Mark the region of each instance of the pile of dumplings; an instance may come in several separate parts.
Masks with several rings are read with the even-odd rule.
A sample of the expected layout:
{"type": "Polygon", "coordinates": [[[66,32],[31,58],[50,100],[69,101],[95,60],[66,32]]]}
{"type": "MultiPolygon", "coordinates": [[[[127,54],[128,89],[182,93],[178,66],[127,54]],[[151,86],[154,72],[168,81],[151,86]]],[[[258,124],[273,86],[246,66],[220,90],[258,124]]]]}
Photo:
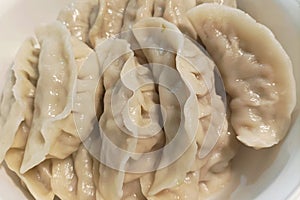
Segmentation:
{"type": "MultiPolygon", "coordinates": [[[[231,162],[241,144],[257,149],[272,147],[280,142],[288,132],[292,113],[296,104],[295,85],[290,59],[270,30],[236,7],[236,0],[77,0],[61,10],[56,21],[37,28],[35,32],[36,36],[27,39],[20,48],[15,58],[0,100],[0,162],[5,161],[7,167],[19,177],[22,184],[36,200],[50,200],[57,198],[64,200],[160,200],[195,200],[206,199],[224,191],[231,178],[231,162]],[[175,138],[181,123],[183,136],[190,139],[190,143],[178,158],[163,167],[148,171],[135,173],[126,169],[134,161],[139,164],[136,168],[154,168],[170,157],[169,152],[164,150],[157,156],[138,162],[143,157],[133,156],[123,153],[113,153],[99,132],[103,133],[114,144],[126,151],[137,152],[141,155],[161,149],[175,138]],[[164,120],[164,126],[154,136],[146,129],[132,131],[128,123],[128,118],[132,119],[142,126],[150,121],[157,124],[164,120]],[[167,81],[171,88],[188,97],[182,105],[177,102],[169,89],[155,83],[163,79],[167,81]],[[220,71],[228,101],[224,102],[216,87],[215,66],[220,71]],[[126,86],[125,74],[132,69],[135,73],[130,76],[132,81],[143,85],[135,90],[126,86]],[[169,80],[165,68],[151,67],[151,63],[167,66],[178,74],[176,80],[169,80]],[[219,137],[210,150],[203,156],[200,151],[206,148],[205,137],[219,137]],[[100,160],[118,160],[113,167],[100,161],[90,150],[97,148],[102,156],[100,160]],[[209,55],[199,48],[199,44],[204,46],[209,55]],[[151,27],[159,30],[160,34],[150,31],[151,27]],[[117,92],[113,89],[122,80],[117,92]],[[95,122],[102,131],[95,131],[95,122]],[[152,108],[159,104],[164,110],[152,108]],[[162,53],[157,49],[172,49],[162,53]],[[117,36],[126,31],[131,34],[117,36]],[[124,110],[129,110],[128,115],[124,115],[124,110]],[[191,42],[193,38],[198,44],[191,42]],[[134,132],[132,135],[124,132],[134,132]]],[[[175,146],[170,150],[176,152],[180,146],[175,146]]]]}

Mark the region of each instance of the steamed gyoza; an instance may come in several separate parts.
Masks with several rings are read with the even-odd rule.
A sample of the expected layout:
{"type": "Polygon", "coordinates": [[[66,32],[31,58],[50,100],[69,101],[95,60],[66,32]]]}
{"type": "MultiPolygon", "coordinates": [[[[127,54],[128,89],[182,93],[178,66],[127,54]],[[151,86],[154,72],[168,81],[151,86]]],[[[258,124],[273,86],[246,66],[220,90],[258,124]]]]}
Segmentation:
{"type": "MultiPolygon", "coordinates": [[[[24,155],[24,150],[25,149],[12,147],[7,153],[6,156],[5,161],[9,169],[16,173],[24,185],[26,189],[30,192],[35,199],[46,200],[50,200],[54,199],[55,194],[52,190],[51,185],[51,178],[52,174],[51,169],[52,165],[50,160],[43,161],[43,162],[27,171],[26,173],[20,173],[20,169],[22,160],[24,155]]],[[[25,139],[18,136],[16,140],[23,139],[25,139]]]]}
{"type": "Polygon", "coordinates": [[[95,47],[96,44],[98,39],[105,38],[109,38],[114,36],[115,35],[120,33],[122,27],[124,14],[128,0],[100,0],[99,3],[99,9],[97,17],[94,24],[91,28],[89,35],[90,40],[91,44],[95,47]]]}
{"type": "MultiPolygon", "coordinates": [[[[47,154],[51,154],[51,157],[63,158],[77,150],[80,143],[80,137],[84,139],[86,131],[90,133],[90,124],[85,122],[92,121],[93,115],[84,114],[83,109],[87,111],[91,102],[94,102],[93,97],[96,88],[95,85],[98,81],[99,71],[97,59],[92,50],[86,45],[75,38],[71,38],[65,27],[60,22],[56,22],[39,29],[47,29],[48,33],[52,33],[51,36],[40,34],[47,38],[58,52],[61,50],[61,46],[57,47],[51,38],[54,36],[61,36],[61,39],[66,43],[68,54],[65,58],[68,58],[72,61],[66,63],[72,64],[70,70],[75,73],[77,84],[72,83],[72,88],[77,94],[75,99],[75,92],[70,101],[72,110],[72,114],[67,119],[63,119],[64,130],[70,131],[68,132],[61,131],[55,136],[53,132],[45,137],[53,136],[51,140],[47,139],[47,142],[52,142],[50,150],[43,146],[37,152],[38,145],[45,145],[36,140],[35,134],[30,136],[34,121],[34,115],[37,107],[34,107],[34,101],[37,94],[37,88],[42,75],[40,63],[46,63],[39,60],[43,59],[41,51],[46,56],[58,56],[58,54],[52,54],[48,52],[51,46],[44,47],[45,43],[41,44],[33,38],[26,40],[20,49],[16,57],[12,72],[12,81],[7,82],[12,85],[6,88],[14,93],[5,98],[18,99],[19,104],[14,103],[11,109],[18,109],[19,113],[23,115],[21,123],[17,124],[18,117],[14,124],[19,125],[14,133],[8,132],[12,138],[12,142],[7,144],[9,151],[5,148],[1,148],[1,153],[6,154],[5,160],[9,168],[15,172],[21,179],[36,199],[53,199],[58,193],[54,189],[49,182],[56,182],[52,175],[58,173],[50,171],[55,169],[47,154]],[[22,164],[24,164],[26,150],[29,156],[36,156],[41,158],[28,163],[30,167],[21,173],[22,164]],[[85,125],[76,127],[81,129],[79,137],[74,124],[74,118],[81,118],[76,121],[78,122],[83,118],[85,125]],[[62,35],[56,33],[61,31],[62,35]],[[32,148],[33,152],[28,153],[32,148]],[[21,109],[18,105],[21,104],[21,109]]],[[[82,188],[77,196],[84,196],[84,191],[82,188]]],[[[59,81],[59,77],[53,76],[49,76],[55,81],[59,81]]],[[[49,70],[56,72],[54,63],[49,70]]],[[[84,174],[80,173],[80,179],[78,184],[86,179],[81,181],[81,177],[84,179],[84,174]]],[[[51,84],[44,84],[42,86],[54,86],[51,84]]],[[[61,59],[57,64],[64,64],[61,59]]],[[[39,103],[44,103],[47,101],[39,101],[39,103]]],[[[58,45],[62,44],[57,39],[58,45]]],[[[6,104],[6,99],[1,101],[6,104]]],[[[45,107],[42,109],[47,109],[50,107],[45,107]]]]}
{"type": "MultiPolygon", "coordinates": [[[[10,113],[16,112],[14,114],[16,118],[10,120],[10,122],[16,125],[16,131],[10,124],[9,129],[12,132],[2,132],[0,137],[2,141],[6,141],[6,144],[1,145],[1,153],[5,157],[5,161],[9,168],[17,174],[35,198],[46,199],[53,199],[54,195],[52,191],[51,191],[49,175],[50,165],[49,161],[44,162],[29,171],[25,174],[20,174],[20,169],[29,132],[32,121],[33,113],[33,105],[38,75],[38,61],[40,49],[37,41],[33,38],[26,39],[18,52],[11,71],[11,77],[15,82],[7,81],[14,84],[5,88],[13,92],[10,96],[5,93],[3,94],[12,99],[17,99],[16,103],[12,105],[10,113]],[[20,125],[18,122],[18,118],[16,114],[17,113],[21,114],[22,118],[20,125]],[[9,134],[10,139],[3,139],[3,133],[9,134]]],[[[4,99],[1,103],[7,103],[4,99]]],[[[5,128],[5,126],[1,125],[1,128],[5,128]]],[[[2,112],[6,110],[1,108],[2,112]]]]}
{"type": "Polygon", "coordinates": [[[0,162],[2,162],[7,151],[10,148],[14,141],[15,136],[18,132],[25,131],[29,131],[32,122],[33,112],[33,103],[36,92],[36,87],[38,76],[38,69],[37,69],[39,54],[40,50],[39,50],[37,41],[32,38],[26,40],[20,48],[17,54],[12,68],[9,74],[8,79],[1,97],[0,124],[1,129],[0,140],[1,145],[0,154],[0,162]]]}
{"type": "Polygon", "coordinates": [[[166,0],[165,3],[166,1],[165,9],[163,14],[163,18],[174,24],[184,33],[188,35],[193,38],[194,38],[198,37],[192,25],[185,15],[187,10],[188,10],[196,6],[196,2],[193,0],[166,0]]]}
{"type": "Polygon", "coordinates": [[[70,31],[71,35],[75,37],[84,42],[88,42],[88,37],[90,28],[93,24],[93,18],[94,12],[96,12],[98,4],[98,0],[75,0],[77,1],[73,2],[60,11],[60,12],[57,19],[63,23],[70,31]]]}
{"type": "Polygon", "coordinates": [[[76,0],[59,12],[58,21],[39,27],[36,32],[36,38],[28,38],[18,51],[0,100],[0,162],[4,159],[8,168],[20,178],[22,184],[35,199],[48,200],[56,199],[69,200],[139,200],[208,199],[230,188],[233,171],[231,164],[239,146],[237,138],[246,145],[256,148],[269,147],[279,142],[284,136],[289,126],[291,113],[295,104],[295,87],[290,62],[286,54],[270,32],[243,12],[236,9],[236,0],[76,0]],[[225,89],[218,83],[217,66],[225,83],[225,89]],[[208,53],[189,36],[204,44],[208,53]],[[226,93],[231,104],[226,103],[226,93]]]}
{"type": "Polygon", "coordinates": [[[51,187],[55,195],[57,195],[60,199],[69,200],[92,200],[96,198],[96,189],[94,181],[94,177],[92,172],[93,162],[92,158],[88,151],[81,144],[77,152],[63,160],[57,159],[51,159],[52,164],[52,168],[51,187]]]}
{"type": "Polygon", "coordinates": [[[196,0],[196,3],[197,5],[205,3],[217,3],[221,5],[224,5],[236,8],[237,7],[237,3],[236,0],[196,0]]]}
{"type": "MultiPolygon", "coordinates": [[[[90,55],[92,51],[84,44],[74,47],[74,50],[79,49],[74,58],[72,44],[78,45],[81,42],[76,42],[76,38],[72,43],[70,35],[66,28],[60,22],[56,22],[40,29],[38,35],[40,42],[41,54],[38,47],[35,47],[34,40],[28,40],[20,50],[20,52],[17,56],[14,68],[17,80],[15,86],[15,96],[21,103],[12,106],[12,109],[18,109],[20,114],[24,114],[24,125],[20,126],[30,134],[27,142],[22,167],[22,173],[42,162],[49,155],[60,158],[65,158],[77,149],[80,142],[73,119],[71,112],[81,109],[79,107],[73,108],[73,99],[77,90],[75,83],[77,76],[77,72],[80,68],[75,61],[75,57],[78,62],[82,62],[82,57],[90,55]],[[48,96],[44,95],[44,90],[49,90],[48,96]],[[23,105],[23,109],[18,108],[19,104],[23,105]],[[64,43],[65,50],[61,49],[64,43]],[[44,28],[49,33],[43,32],[44,28]],[[29,75],[27,80],[26,72],[29,75]],[[50,76],[51,72],[54,75],[50,76]],[[66,98],[63,101],[62,97],[66,98]]],[[[13,141],[15,133],[8,133],[13,141]]],[[[7,149],[2,148],[4,155],[7,149]]],[[[1,140],[7,142],[8,146],[10,140],[1,140]]],[[[91,120],[87,115],[85,120],[91,120]]],[[[16,117],[14,124],[18,125],[16,117]]],[[[84,93],[77,95],[84,97],[84,93]]],[[[92,87],[88,89],[94,91],[92,87]]],[[[10,128],[11,132],[15,129],[10,128]]]]}
{"type": "Polygon", "coordinates": [[[290,59],[269,29],[258,23],[248,15],[240,10],[215,4],[205,4],[197,7],[191,10],[187,14],[198,34],[201,40],[216,63],[221,73],[225,86],[226,92],[230,95],[231,123],[238,136],[237,137],[240,141],[249,146],[256,148],[270,147],[282,140],[286,134],[290,124],[291,114],[295,106],[296,101],[295,90],[295,82],[293,77],[292,66],[290,59]]]}
{"type": "Polygon", "coordinates": [[[159,113],[155,113],[151,114],[151,109],[155,104],[158,99],[153,84],[148,85],[134,90],[125,83],[133,84],[125,75],[135,69],[142,74],[135,73],[129,75],[135,75],[130,77],[137,81],[147,81],[151,76],[150,71],[146,68],[138,64],[129,44],[124,40],[114,39],[110,39],[101,41],[96,49],[99,61],[99,66],[103,74],[103,84],[105,91],[103,101],[104,109],[99,121],[99,125],[103,133],[102,140],[99,139],[94,145],[101,147],[99,153],[102,159],[109,161],[109,160],[116,161],[114,166],[106,166],[100,163],[99,170],[99,179],[98,188],[104,199],[120,199],[123,194],[122,188],[125,177],[125,172],[129,159],[135,159],[125,152],[118,152],[116,148],[112,148],[109,144],[108,140],[103,138],[106,137],[115,145],[120,148],[132,152],[144,153],[151,151],[156,144],[163,140],[163,135],[161,131],[154,136],[144,139],[138,139],[133,136],[142,135],[147,133],[138,129],[132,129],[131,120],[142,126],[150,122],[147,113],[153,117],[154,123],[158,124],[159,117],[159,113]],[[113,90],[117,90],[117,98],[113,90]],[[131,136],[125,132],[132,132],[131,136]],[[112,156],[112,150],[115,151],[112,156]],[[141,113],[143,109],[144,114],[141,113]]]}
{"type": "MultiPolygon", "coordinates": [[[[198,172],[208,161],[200,155],[202,148],[211,150],[214,145],[214,149],[211,157],[219,151],[222,152],[226,146],[219,145],[222,143],[209,143],[212,141],[217,140],[218,136],[229,143],[234,139],[227,134],[227,122],[224,105],[220,98],[215,92],[213,72],[214,70],[214,63],[192,42],[185,38],[181,32],[172,24],[160,18],[150,18],[141,21],[136,24],[133,29],[133,33],[144,52],[147,59],[152,65],[152,72],[160,85],[158,89],[160,97],[160,103],[166,113],[163,115],[165,123],[164,128],[168,143],[176,137],[178,127],[173,124],[180,124],[179,120],[183,120],[186,123],[183,130],[179,133],[183,139],[191,137],[191,142],[189,147],[180,158],[166,168],[161,169],[155,172],[154,175],[147,175],[141,178],[142,188],[147,187],[143,192],[146,197],[150,199],[163,198],[171,198],[174,191],[178,185],[185,184],[184,179],[191,173],[198,172]],[[182,100],[186,89],[188,97],[182,106],[178,103],[172,93],[165,88],[167,83],[170,88],[174,91],[178,90],[182,96],[177,100],[182,100]],[[178,77],[172,75],[168,69],[169,68],[177,69],[178,77]],[[197,126],[198,128],[193,139],[192,133],[197,126]],[[166,52],[160,53],[158,49],[163,48],[166,52]],[[183,110],[184,114],[180,116],[181,110],[180,110],[183,105],[183,110]],[[149,178],[151,187],[145,185],[149,184],[149,178]],[[158,35],[157,32],[163,32],[158,35]],[[151,40],[147,39],[151,37],[151,40]]],[[[208,167],[212,168],[222,161],[226,167],[234,154],[234,147],[231,152],[227,150],[228,156],[224,155],[225,160],[219,160],[208,167]]],[[[162,160],[170,156],[170,152],[165,151],[162,156],[162,160]]],[[[179,198],[184,198],[184,192],[176,197],[179,198]]],[[[197,197],[190,194],[192,199],[197,197]]],[[[175,145],[178,149],[180,144],[175,145]]],[[[220,169],[221,173],[225,169],[220,169]]],[[[200,177],[197,182],[201,181],[200,177]]],[[[172,152],[176,152],[175,148],[172,152]]]]}
{"type": "MultiPolygon", "coordinates": [[[[35,166],[48,157],[56,157],[62,159],[67,157],[77,149],[81,141],[76,129],[73,113],[77,111],[73,104],[74,98],[76,99],[77,86],[76,82],[79,70],[75,58],[82,62],[82,57],[86,59],[93,51],[83,44],[79,47],[73,47],[70,34],[64,25],[59,22],[55,22],[37,30],[37,35],[41,48],[39,59],[38,69],[39,75],[36,90],[34,104],[34,111],[33,118],[21,168],[22,173],[35,166]],[[73,48],[80,50],[74,56],[73,48]],[[48,91],[46,94],[44,91],[48,91]]],[[[93,91],[94,88],[85,88],[93,91]]],[[[87,116],[86,123],[90,120],[87,116]]]]}
{"type": "Polygon", "coordinates": [[[129,0],[126,8],[124,14],[122,29],[122,33],[124,31],[129,31],[135,23],[144,18],[151,17],[152,17],[153,10],[154,0],[129,0]]]}

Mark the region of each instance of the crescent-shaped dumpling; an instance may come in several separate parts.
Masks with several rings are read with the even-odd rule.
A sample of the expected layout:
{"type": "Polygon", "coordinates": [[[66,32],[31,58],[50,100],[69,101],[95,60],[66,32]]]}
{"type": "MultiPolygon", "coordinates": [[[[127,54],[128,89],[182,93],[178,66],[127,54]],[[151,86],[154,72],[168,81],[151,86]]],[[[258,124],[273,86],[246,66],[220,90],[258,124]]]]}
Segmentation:
{"type": "Polygon", "coordinates": [[[257,149],[261,148],[270,147],[278,143],[286,134],[290,124],[291,119],[291,115],[296,103],[295,88],[295,83],[292,70],[292,65],[288,56],[271,31],[263,25],[258,23],[247,14],[240,10],[216,4],[204,4],[190,10],[187,15],[197,32],[200,38],[220,70],[225,86],[226,92],[230,95],[231,122],[239,140],[246,145],[257,149]]]}

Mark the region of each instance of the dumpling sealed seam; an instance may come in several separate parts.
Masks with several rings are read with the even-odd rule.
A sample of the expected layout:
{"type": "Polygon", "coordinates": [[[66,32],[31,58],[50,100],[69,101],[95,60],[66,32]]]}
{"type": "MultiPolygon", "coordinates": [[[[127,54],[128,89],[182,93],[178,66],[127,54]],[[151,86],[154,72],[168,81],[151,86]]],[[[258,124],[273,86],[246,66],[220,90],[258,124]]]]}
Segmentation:
{"type": "MultiPolygon", "coordinates": [[[[9,84],[13,83],[15,85],[5,88],[10,91],[13,96],[9,96],[5,92],[6,98],[2,99],[2,103],[5,104],[8,97],[14,97],[10,100],[16,99],[16,103],[11,108],[10,113],[14,113],[15,108],[22,117],[22,120],[20,124],[16,123],[19,118],[13,118],[17,121],[10,120],[15,123],[17,129],[10,127],[10,131],[1,132],[0,141],[7,142],[3,145],[1,145],[1,151],[5,156],[5,161],[9,169],[16,173],[18,175],[25,186],[35,198],[50,200],[54,198],[54,194],[51,190],[50,181],[50,162],[46,161],[39,164],[39,166],[35,167],[24,174],[20,174],[20,169],[28,136],[33,116],[33,106],[38,76],[38,63],[40,50],[38,42],[34,38],[30,38],[24,41],[24,42],[18,51],[13,66],[11,70],[12,74],[12,81],[8,81],[9,84]],[[7,133],[12,140],[10,143],[10,139],[4,139],[5,135],[7,133]]],[[[6,110],[1,108],[2,112],[6,110]]],[[[1,128],[1,131],[6,130],[1,128]]]]}
{"type": "MultiPolygon", "coordinates": [[[[149,119],[146,117],[149,110],[158,98],[153,85],[142,87],[135,90],[131,89],[129,84],[138,84],[141,80],[141,84],[151,76],[150,70],[139,64],[126,40],[116,39],[103,39],[98,44],[96,50],[103,79],[103,84],[105,91],[103,101],[103,112],[100,118],[99,123],[100,131],[103,136],[100,138],[92,140],[91,147],[95,147],[96,151],[92,150],[103,163],[98,166],[99,179],[96,184],[97,188],[97,193],[105,199],[120,199],[123,195],[123,185],[125,181],[125,171],[129,165],[129,160],[140,159],[138,158],[132,158],[129,152],[136,153],[142,153],[150,151],[161,139],[163,142],[163,133],[161,132],[152,137],[146,138],[137,138],[147,133],[134,128],[132,130],[131,120],[143,126],[149,119]],[[105,166],[105,162],[112,163],[114,166],[105,166]],[[142,72],[141,74],[137,73],[130,73],[131,71],[136,72],[142,72]],[[127,73],[132,75],[128,80],[127,73]],[[116,147],[109,145],[110,143],[113,143],[116,147]],[[97,147],[100,150],[97,152],[97,147]]],[[[137,180],[140,177],[132,175],[131,181],[137,180]]],[[[157,116],[154,120],[160,119],[157,116]]],[[[158,113],[153,114],[158,115],[158,113]]]]}
{"type": "MultiPolygon", "coordinates": [[[[176,133],[181,119],[184,123],[184,129],[177,134],[184,135],[184,137],[192,137],[191,142],[188,147],[180,157],[174,162],[168,166],[146,175],[140,179],[144,195],[149,199],[164,199],[183,198],[187,193],[178,190],[186,187],[184,180],[189,178],[192,173],[197,173],[201,172],[201,176],[194,178],[196,183],[200,182],[209,170],[221,163],[224,163],[223,168],[219,168],[219,172],[226,170],[230,172],[229,163],[236,151],[232,136],[227,133],[227,122],[225,110],[225,106],[215,91],[213,69],[214,71],[214,63],[192,42],[183,36],[183,35],[176,26],[161,18],[148,18],[141,21],[134,25],[133,34],[140,45],[143,49],[145,56],[152,66],[151,69],[154,76],[160,84],[158,88],[161,106],[165,109],[165,114],[163,115],[165,123],[164,129],[168,143],[176,137],[176,133]],[[174,96],[170,91],[180,91],[180,96],[184,96],[184,92],[189,98],[183,103],[183,118],[179,117],[181,112],[179,102],[175,100],[174,96]],[[217,139],[220,135],[220,140],[213,144],[209,144],[206,140],[207,136],[217,139]],[[201,158],[201,148],[207,149],[214,152],[201,158]],[[224,150],[228,152],[221,157],[210,159],[210,156],[214,157],[224,150]],[[176,71],[177,76],[170,74],[172,70],[176,71]],[[169,86],[168,90],[164,87],[167,82],[169,86]],[[161,48],[166,51],[161,53],[161,48]],[[227,150],[227,145],[229,145],[230,150],[227,150]],[[191,136],[195,131],[195,137],[191,136]]],[[[169,157],[180,148],[176,144],[176,149],[171,153],[164,150],[161,160],[169,157]]],[[[191,194],[190,199],[195,198],[200,190],[199,186],[195,186],[195,195],[191,194]]]]}
{"type": "Polygon", "coordinates": [[[92,18],[94,13],[97,8],[98,4],[98,0],[76,0],[69,5],[62,9],[59,14],[57,19],[63,23],[70,31],[72,36],[73,36],[84,42],[88,42],[88,38],[89,30],[92,25],[92,18]]]}
{"type": "Polygon", "coordinates": [[[99,10],[95,22],[91,28],[89,33],[89,37],[91,44],[95,47],[97,43],[97,40],[103,38],[110,38],[120,33],[122,27],[124,14],[128,0],[99,0],[99,10]]]}
{"type": "MultiPolygon", "coordinates": [[[[32,124],[29,128],[29,133],[21,169],[22,173],[37,165],[44,160],[50,157],[54,157],[62,159],[76,151],[85,134],[78,135],[77,128],[75,124],[74,118],[82,107],[89,108],[89,106],[86,106],[88,102],[77,102],[79,97],[82,101],[87,96],[85,92],[91,90],[93,93],[95,88],[91,87],[81,91],[80,85],[86,85],[81,80],[85,69],[81,70],[80,67],[93,52],[89,47],[82,42],[76,39],[71,37],[69,32],[61,22],[55,22],[38,29],[37,35],[41,48],[38,65],[38,77],[35,95],[32,124]]],[[[94,112],[90,112],[90,116],[83,116],[86,121],[91,123],[94,112]]],[[[99,73],[96,72],[93,76],[88,75],[88,78],[98,80],[99,73]]],[[[98,69],[97,62],[92,67],[98,69]]],[[[98,58],[94,57],[95,61],[98,58]]],[[[92,68],[89,70],[93,72],[92,68]]]]}
{"type": "MultiPolygon", "coordinates": [[[[36,92],[36,87],[38,76],[38,63],[39,55],[40,51],[38,42],[34,38],[26,39],[18,51],[13,65],[9,75],[5,89],[1,98],[0,104],[1,108],[0,113],[0,145],[0,162],[2,162],[7,151],[10,148],[14,141],[15,135],[19,133],[23,130],[28,130],[31,126],[33,114],[33,104],[36,92]]],[[[22,147],[26,144],[21,144],[22,147]]],[[[27,136],[22,136],[25,138],[27,136]]],[[[22,141],[23,143],[26,141],[22,141]]]]}
{"type": "Polygon", "coordinates": [[[226,91],[230,97],[231,121],[233,128],[237,134],[237,138],[243,143],[256,149],[270,147],[276,144],[283,139],[287,132],[290,124],[291,115],[296,103],[295,82],[293,75],[291,62],[288,56],[270,30],[263,25],[258,23],[247,14],[240,10],[216,4],[204,4],[190,10],[187,15],[197,32],[201,40],[217,65],[224,81],[226,91]]]}
{"type": "MultiPolygon", "coordinates": [[[[20,103],[12,106],[17,109],[22,116],[23,121],[18,126],[16,132],[8,132],[13,139],[12,143],[7,144],[8,151],[2,147],[1,151],[6,154],[5,160],[9,168],[17,174],[27,188],[36,199],[53,199],[56,192],[51,185],[51,181],[54,182],[51,170],[53,164],[48,157],[54,157],[58,160],[68,157],[79,148],[81,141],[80,139],[84,139],[90,131],[91,127],[91,123],[96,116],[95,106],[90,105],[96,105],[94,95],[95,90],[100,97],[102,92],[95,89],[99,79],[99,70],[98,61],[95,53],[85,44],[74,37],[70,37],[64,26],[59,22],[55,22],[40,28],[45,29],[52,34],[51,36],[43,35],[44,39],[42,44],[31,38],[25,41],[17,55],[12,70],[12,80],[8,82],[11,86],[7,88],[11,91],[2,102],[5,103],[7,98],[13,100],[16,98],[20,103]],[[40,87],[41,76],[46,76],[46,74],[40,73],[42,69],[46,71],[49,79],[61,83],[65,80],[59,72],[57,65],[63,65],[62,70],[69,70],[73,72],[76,79],[71,84],[72,99],[69,106],[71,110],[69,115],[60,122],[64,126],[50,126],[49,130],[52,134],[44,135],[32,135],[32,128],[37,116],[41,120],[46,120],[39,115],[35,116],[40,107],[34,106],[37,94],[37,87],[40,87]],[[37,156],[41,158],[25,164],[31,165],[29,169],[21,173],[26,153],[31,158],[37,156]],[[47,61],[40,62],[42,53],[49,60],[48,71],[39,66],[47,61]],[[56,40],[52,44],[46,43],[51,41],[51,37],[61,36],[61,40],[56,40]],[[38,139],[45,136],[45,142],[50,143],[49,147],[38,139]],[[63,128],[56,135],[52,132],[54,128],[63,128]],[[84,120],[84,126],[80,126],[80,120],[84,120]],[[61,46],[61,41],[66,41],[65,46],[61,46]],[[78,126],[75,127],[75,118],[77,118],[78,126]],[[69,69],[63,64],[71,64],[69,69]],[[37,145],[41,145],[40,149],[37,150],[37,145]],[[23,105],[20,109],[16,105],[23,105]],[[69,47],[66,52],[64,47],[69,47]],[[47,139],[50,135],[52,139],[47,139]],[[29,149],[28,145],[33,145],[29,149]],[[54,73],[51,77],[50,72],[54,73]],[[80,128],[79,132],[76,128],[80,128]]],[[[53,95],[58,94],[56,89],[63,89],[50,83],[41,85],[43,90],[37,95],[53,95]]],[[[59,100],[50,102],[51,98],[44,99],[37,102],[40,105],[44,103],[61,103],[62,108],[66,108],[62,101],[67,97],[56,95],[59,100]]],[[[78,183],[87,181],[83,173],[80,173],[78,183]]],[[[86,189],[78,192],[79,197],[88,195],[86,189]]],[[[46,106],[41,108],[49,111],[50,107],[46,106]]],[[[54,116],[49,116],[50,120],[54,119],[54,116]]],[[[62,74],[69,75],[67,72],[62,74]]],[[[2,110],[6,112],[10,110],[2,110]]]]}

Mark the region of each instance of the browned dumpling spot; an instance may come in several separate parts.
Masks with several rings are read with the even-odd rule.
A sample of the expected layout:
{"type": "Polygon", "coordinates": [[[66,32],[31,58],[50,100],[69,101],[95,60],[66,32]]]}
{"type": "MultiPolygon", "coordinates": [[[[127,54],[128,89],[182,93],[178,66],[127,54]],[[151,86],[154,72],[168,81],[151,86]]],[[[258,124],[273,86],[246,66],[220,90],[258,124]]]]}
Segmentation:
{"type": "Polygon", "coordinates": [[[227,93],[231,96],[230,107],[232,113],[231,118],[232,125],[237,134],[237,138],[246,145],[257,149],[266,147],[270,147],[278,143],[286,134],[290,124],[291,115],[296,103],[295,88],[295,83],[292,70],[292,65],[288,56],[270,30],[263,25],[258,23],[247,14],[240,10],[216,4],[204,4],[190,10],[187,14],[198,34],[200,38],[220,70],[225,86],[227,93]]]}

